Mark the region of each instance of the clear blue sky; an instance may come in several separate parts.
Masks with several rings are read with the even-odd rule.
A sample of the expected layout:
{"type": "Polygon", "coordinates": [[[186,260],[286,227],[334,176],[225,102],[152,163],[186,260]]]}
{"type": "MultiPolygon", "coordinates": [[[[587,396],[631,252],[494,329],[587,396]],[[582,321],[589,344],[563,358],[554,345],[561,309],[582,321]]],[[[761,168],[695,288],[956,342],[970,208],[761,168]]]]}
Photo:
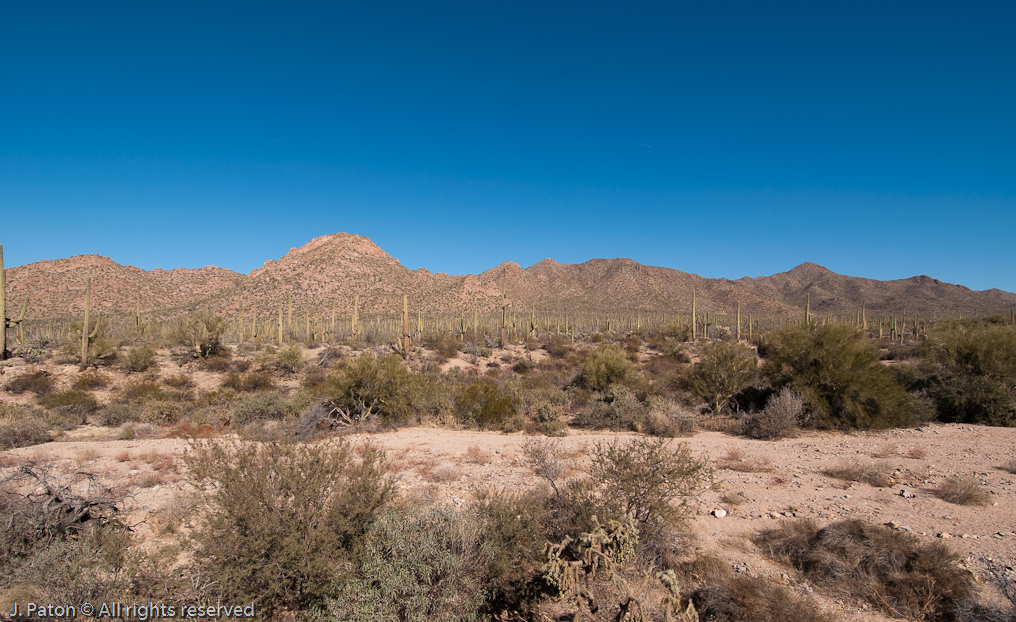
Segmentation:
{"type": "Polygon", "coordinates": [[[883,279],[924,274],[976,288],[1016,289],[1016,2],[654,2],[163,2],[0,1],[0,236],[8,266],[91,252],[147,269],[219,265],[245,273],[318,235],[342,231],[367,235],[409,267],[456,273],[479,272],[507,259],[527,266],[549,256],[566,263],[619,256],[714,277],[773,274],[810,260],[841,273],[883,279]]]}

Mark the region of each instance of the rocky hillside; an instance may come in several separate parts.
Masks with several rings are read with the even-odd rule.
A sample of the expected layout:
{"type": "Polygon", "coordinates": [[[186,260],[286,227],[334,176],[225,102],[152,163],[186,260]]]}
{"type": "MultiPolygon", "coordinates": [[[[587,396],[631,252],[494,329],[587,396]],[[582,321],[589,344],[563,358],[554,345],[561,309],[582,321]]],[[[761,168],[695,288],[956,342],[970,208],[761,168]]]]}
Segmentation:
{"type": "Polygon", "coordinates": [[[319,237],[246,275],[213,266],[195,270],[146,271],[91,254],[9,268],[7,283],[9,305],[19,305],[24,296],[30,296],[29,318],[77,316],[82,310],[86,280],[92,278],[93,304],[103,313],[128,313],[134,311],[139,295],[142,312],[167,317],[197,309],[233,313],[242,302],[246,311],[256,310],[261,317],[275,312],[291,296],[295,312],[350,314],[354,296],[359,295],[362,313],[398,313],[403,293],[409,296],[412,308],[427,314],[451,314],[494,311],[500,304],[502,285],[515,309],[564,312],[657,311],[689,312],[693,290],[701,312],[730,312],[739,301],[743,312],[801,314],[808,297],[815,312],[852,316],[863,302],[872,312],[902,312],[944,315],[998,313],[1016,305],[1016,294],[997,290],[979,292],[924,276],[892,281],[882,281],[839,275],[810,262],[774,276],[737,279],[710,279],[672,269],[642,265],[630,259],[595,259],[579,264],[564,265],[549,258],[525,269],[510,261],[476,275],[433,274],[425,269],[409,270],[366,237],[342,233],[319,237]]]}

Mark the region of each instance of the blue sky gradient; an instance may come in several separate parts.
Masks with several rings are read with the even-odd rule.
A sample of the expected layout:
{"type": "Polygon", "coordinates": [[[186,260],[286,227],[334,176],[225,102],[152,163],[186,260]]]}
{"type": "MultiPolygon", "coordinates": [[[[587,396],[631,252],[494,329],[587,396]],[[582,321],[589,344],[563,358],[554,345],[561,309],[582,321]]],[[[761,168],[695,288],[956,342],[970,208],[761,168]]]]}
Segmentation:
{"type": "Polygon", "coordinates": [[[92,252],[147,269],[218,265],[245,273],[318,235],[342,231],[367,235],[408,267],[462,274],[480,272],[508,259],[527,266],[549,256],[564,263],[619,256],[714,277],[772,275],[809,260],[845,274],[886,280],[924,274],[977,289],[1016,287],[1016,36],[1016,4],[1009,2],[778,3],[418,2],[327,3],[229,2],[0,2],[0,237],[8,266],[92,252]]]}

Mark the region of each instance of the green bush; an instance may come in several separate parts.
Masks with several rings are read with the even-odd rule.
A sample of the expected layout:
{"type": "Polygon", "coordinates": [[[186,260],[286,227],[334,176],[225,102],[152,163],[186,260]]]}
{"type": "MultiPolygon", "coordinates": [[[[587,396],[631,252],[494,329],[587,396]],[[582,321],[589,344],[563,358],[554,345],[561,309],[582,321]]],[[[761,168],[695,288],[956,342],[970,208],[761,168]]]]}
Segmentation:
{"type": "Polygon", "coordinates": [[[235,372],[229,372],[223,380],[221,386],[236,391],[249,393],[274,390],[275,387],[271,372],[267,371],[251,371],[242,374],[235,372]]]}
{"type": "Polygon", "coordinates": [[[510,391],[502,388],[493,380],[481,380],[460,388],[456,395],[455,404],[456,415],[462,423],[484,429],[503,429],[510,424],[517,426],[517,422],[512,421],[517,418],[521,407],[521,400],[510,391]]]}
{"type": "Polygon", "coordinates": [[[129,380],[114,391],[111,397],[113,402],[123,404],[128,403],[141,402],[151,400],[165,400],[169,398],[166,392],[160,387],[158,383],[152,380],[143,378],[139,378],[134,380],[129,380]]]}
{"type": "Polygon", "coordinates": [[[313,445],[272,440],[232,444],[211,442],[198,445],[184,459],[197,481],[209,485],[209,509],[194,533],[196,543],[195,560],[205,580],[215,582],[221,598],[228,602],[253,602],[267,619],[281,609],[299,610],[321,601],[337,586],[348,580],[354,552],[363,542],[377,516],[394,496],[394,484],[387,474],[384,453],[368,445],[360,460],[355,460],[351,445],[345,441],[313,445]]]}
{"type": "Polygon", "coordinates": [[[251,423],[272,420],[281,420],[295,414],[288,401],[277,393],[264,393],[249,397],[233,405],[231,421],[235,425],[245,425],[251,423]]]}
{"type": "Polygon", "coordinates": [[[275,355],[274,368],[285,373],[297,373],[303,366],[303,356],[302,349],[297,345],[293,345],[279,349],[275,355]]]}
{"type": "Polygon", "coordinates": [[[54,389],[54,384],[52,379],[47,372],[40,370],[26,373],[14,378],[7,383],[5,388],[8,392],[16,394],[21,394],[25,392],[31,392],[38,396],[42,396],[51,393],[54,389]]]}
{"type": "Polygon", "coordinates": [[[632,381],[637,375],[637,368],[628,358],[624,350],[615,344],[603,344],[588,352],[580,364],[580,372],[576,380],[577,385],[596,391],[605,391],[611,384],[626,384],[632,381]]]}
{"type": "Polygon", "coordinates": [[[422,622],[437,620],[452,622],[476,620],[484,600],[484,586],[479,583],[480,573],[477,525],[468,515],[446,506],[433,506],[401,513],[391,510],[384,512],[367,533],[358,556],[358,564],[354,576],[338,588],[338,593],[326,599],[324,611],[313,619],[359,622],[422,622]]]}
{"type": "Polygon", "coordinates": [[[0,450],[11,449],[45,443],[50,441],[49,426],[42,412],[35,409],[18,405],[0,402],[0,450]]]}
{"type": "Polygon", "coordinates": [[[753,382],[756,378],[758,361],[754,351],[745,345],[720,342],[707,345],[703,350],[700,361],[692,367],[685,379],[684,385],[686,389],[708,403],[715,414],[719,414],[728,404],[731,398],[753,382]]]}
{"type": "Polygon", "coordinates": [[[182,318],[178,320],[172,332],[175,339],[179,344],[189,347],[201,358],[218,355],[224,351],[224,345],[222,339],[229,326],[228,322],[220,316],[206,313],[200,313],[193,316],[182,318]]]}
{"type": "Polygon", "coordinates": [[[419,402],[419,378],[402,364],[401,360],[396,354],[380,357],[364,354],[338,367],[320,387],[320,395],[330,401],[332,405],[348,413],[351,419],[357,421],[381,420],[386,423],[399,424],[408,421],[415,412],[419,402]]]}
{"type": "Polygon", "coordinates": [[[684,442],[672,447],[670,440],[656,439],[635,439],[625,442],[616,440],[608,444],[598,442],[593,448],[590,475],[601,488],[604,504],[617,516],[633,515],[639,525],[641,543],[646,546],[660,545],[664,534],[687,518],[691,502],[712,480],[712,471],[707,460],[696,458],[684,442]]]}
{"type": "Polygon", "coordinates": [[[129,349],[124,356],[124,367],[128,372],[135,373],[139,373],[144,372],[151,368],[155,363],[156,352],[152,347],[147,345],[134,347],[129,349]]]}
{"type": "Polygon", "coordinates": [[[787,386],[801,393],[812,417],[808,424],[820,428],[854,429],[879,428],[916,424],[916,416],[912,400],[905,390],[894,380],[890,371],[879,362],[877,350],[851,325],[830,323],[822,325],[795,325],[786,327],[767,336],[763,354],[766,360],[762,371],[777,390],[787,386]]]}
{"type": "Polygon", "coordinates": [[[110,377],[93,370],[79,374],[72,383],[71,388],[78,391],[86,391],[105,388],[111,383],[110,377]]]}
{"type": "Polygon", "coordinates": [[[108,427],[117,427],[128,422],[140,422],[143,417],[143,410],[139,406],[131,404],[109,404],[99,410],[96,417],[99,424],[108,427]]]}
{"type": "Polygon", "coordinates": [[[934,401],[939,418],[944,421],[1007,426],[1016,426],[1016,327],[987,321],[957,320],[930,331],[922,347],[925,364],[918,367],[910,373],[911,389],[923,391],[934,401]]]}
{"type": "Polygon", "coordinates": [[[98,403],[94,396],[86,392],[75,390],[71,390],[47,395],[39,399],[40,406],[49,409],[53,409],[63,407],[71,407],[79,409],[85,413],[90,414],[98,409],[98,403]]]}

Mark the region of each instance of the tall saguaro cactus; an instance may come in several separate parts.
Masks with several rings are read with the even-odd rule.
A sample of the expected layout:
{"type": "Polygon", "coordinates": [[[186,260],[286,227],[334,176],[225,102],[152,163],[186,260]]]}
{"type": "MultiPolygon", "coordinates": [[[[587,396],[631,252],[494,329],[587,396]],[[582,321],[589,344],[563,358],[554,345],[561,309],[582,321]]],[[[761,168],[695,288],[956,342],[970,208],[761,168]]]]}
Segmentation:
{"type": "Polygon", "coordinates": [[[407,295],[403,295],[402,336],[402,341],[403,357],[408,358],[411,352],[411,339],[409,329],[408,300],[407,295]]]}
{"type": "Polygon", "coordinates": [[[27,310],[28,298],[26,297],[23,301],[20,313],[17,318],[8,318],[6,314],[6,279],[5,270],[3,262],[3,248],[0,243],[0,325],[0,356],[0,360],[7,359],[7,349],[6,334],[7,328],[12,328],[19,325],[23,320],[27,310]]]}
{"type": "Polygon", "coordinates": [[[501,313],[501,319],[499,339],[499,347],[504,348],[506,344],[506,329],[508,305],[506,297],[507,269],[504,269],[503,274],[502,290],[501,313]]]}
{"type": "Polygon", "coordinates": [[[80,364],[82,368],[86,367],[88,362],[88,350],[89,342],[96,337],[99,329],[100,320],[96,320],[94,328],[90,333],[88,329],[89,325],[91,277],[89,277],[86,282],[84,314],[82,329],[81,356],[81,362],[80,364]]]}
{"type": "Polygon", "coordinates": [[[358,305],[359,299],[358,295],[354,295],[354,305],[351,320],[351,330],[354,343],[358,341],[359,335],[359,326],[358,305]]]}

